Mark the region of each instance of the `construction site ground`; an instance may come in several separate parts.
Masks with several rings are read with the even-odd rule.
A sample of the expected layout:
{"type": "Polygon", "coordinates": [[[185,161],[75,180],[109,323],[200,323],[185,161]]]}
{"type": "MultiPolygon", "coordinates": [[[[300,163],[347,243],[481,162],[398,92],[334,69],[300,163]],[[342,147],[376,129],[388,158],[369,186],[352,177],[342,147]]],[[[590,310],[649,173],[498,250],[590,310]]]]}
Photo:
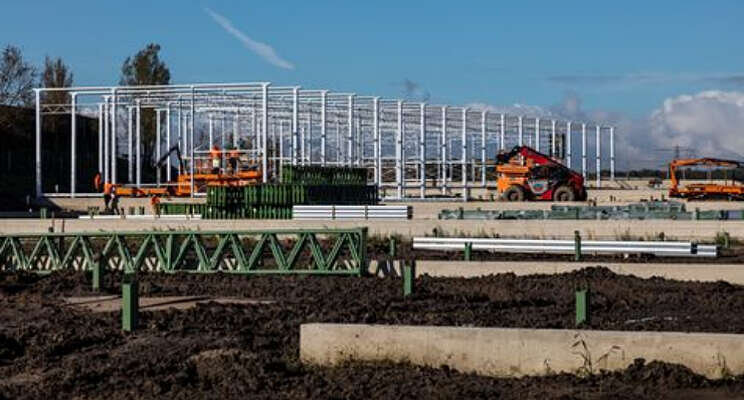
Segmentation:
{"type": "MultiPolygon", "coordinates": [[[[495,221],[437,220],[440,210],[463,208],[467,210],[479,208],[496,210],[535,209],[549,209],[553,202],[509,202],[481,200],[489,198],[486,190],[473,188],[472,195],[476,200],[465,202],[450,199],[400,202],[387,201],[383,204],[410,204],[413,208],[413,220],[369,221],[292,221],[290,226],[286,220],[133,220],[129,219],[101,220],[71,219],[66,220],[10,218],[0,219],[0,232],[46,232],[53,226],[55,231],[76,232],[102,230],[199,229],[203,230],[224,229],[248,230],[253,229],[346,227],[368,226],[372,235],[398,234],[405,236],[417,236],[437,234],[451,235],[556,238],[571,236],[576,229],[586,238],[629,239],[649,239],[658,237],[662,231],[667,239],[687,239],[711,240],[718,234],[725,231],[733,237],[744,237],[744,221],[599,220],[499,220],[495,221]]],[[[622,189],[616,184],[606,183],[607,188],[589,190],[589,199],[596,199],[598,205],[623,205],[653,198],[659,200],[667,190],[646,188],[643,181],[631,181],[623,185],[635,189],[622,189]]],[[[96,197],[50,198],[46,200],[62,208],[84,212],[91,206],[103,207],[103,199],[96,197]]],[[[744,202],[720,201],[700,201],[696,202],[685,202],[688,210],[744,209],[744,202]]],[[[147,214],[152,213],[148,198],[126,198],[121,201],[120,207],[144,207],[147,214]]],[[[164,201],[204,201],[189,198],[164,201]]]]}
{"type": "Polygon", "coordinates": [[[142,297],[201,296],[251,299],[249,304],[200,303],[190,308],[141,309],[140,329],[130,335],[121,331],[118,311],[91,312],[86,306],[67,304],[62,298],[120,294],[118,274],[105,274],[103,293],[91,293],[89,276],[70,271],[43,276],[0,273],[0,398],[225,398],[494,398],[519,399],[570,398],[586,399],[611,398],[655,399],[662,398],[738,398],[744,389],[744,377],[734,376],[714,381],[695,374],[683,366],[642,360],[628,360],[628,368],[619,372],[594,371],[582,375],[564,374],[519,378],[491,378],[457,372],[446,367],[429,368],[398,364],[347,363],[337,367],[315,367],[298,362],[299,324],[320,322],[573,329],[574,325],[573,290],[589,285],[592,291],[592,319],[587,329],[639,331],[680,331],[744,333],[744,288],[722,282],[708,283],[681,282],[616,275],[604,268],[592,268],[570,273],[519,277],[508,274],[475,279],[449,278],[420,278],[413,298],[403,299],[400,279],[359,278],[141,274],[139,287],[142,297]]]}

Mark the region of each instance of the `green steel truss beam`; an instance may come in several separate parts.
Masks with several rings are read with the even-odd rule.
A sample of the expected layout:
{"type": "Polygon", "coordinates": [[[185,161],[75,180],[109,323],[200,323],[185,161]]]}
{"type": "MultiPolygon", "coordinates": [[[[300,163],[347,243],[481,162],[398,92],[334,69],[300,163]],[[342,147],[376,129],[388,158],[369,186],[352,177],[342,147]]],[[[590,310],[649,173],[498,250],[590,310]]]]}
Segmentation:
{"type": "Polygon", "coordinates": [[[195,272],[225,272],[255,274],[287,273],[334,274],[360,275],[366,268],[367,228],[348,229],[237,231],[179,231],[123,232],[48,233],[30,234],[0,234],[0,270],[7,271],[19,270],[38,271],[66,269],[89,270],[99,261],[104,268],[122,269],[128,272],[147,270],[166,272],[188,271],[195,272]]]}

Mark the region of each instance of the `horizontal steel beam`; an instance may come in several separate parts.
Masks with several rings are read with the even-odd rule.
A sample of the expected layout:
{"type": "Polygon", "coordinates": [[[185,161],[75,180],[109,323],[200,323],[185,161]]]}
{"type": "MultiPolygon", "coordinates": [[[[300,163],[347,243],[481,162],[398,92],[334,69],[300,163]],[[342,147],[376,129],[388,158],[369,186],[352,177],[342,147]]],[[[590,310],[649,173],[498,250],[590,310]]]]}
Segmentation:
{"type": "MultiPolygon", "coordinates": [[[[466,238],[441,238],[419,237],[413,239],[413,249],[455,251],[465,251],[466,244],[470,246],[472,250],[485,250],[499,252],[532,253],[552,253],[571,254],[576,251],[576,242],[572,240],[548,240],[514,239],[466,238]]],[[[652,242],[636,241],[600,241],[582,240],[580,244],[580,252],[608,254],[622,254],[631,253],[652,254],[662,256],[718,257],[718,250],[716,245],[700,245],[689,242],[666,242],[656,241],[652,242]]]]}
{"type": "Polygon", "coordinates": [[[411,219],[413,213],[412,206],[403,205],[381,206],[374,206],[362,205],[358,206],[330,205],[315,206],[295,205],[292,210],[293,219],[298,220],[322,220],[345,219],[411,219]]]}
{"type": "Polygon", "coordinates": [[[11,271],[15,270],[44,271],[65,269],[88,270],[98,264],[106,268],[135,272],[142,270],[169,272],[187,271],[192,272],[268,273],[341,274],[361,275],[367,266],[366,246],[367,240],[367,227],[348,229],[322,229],[239,231],[176,231],[154,232],[108,232],[13,234],[0,235],[0,270],[11,271]]]}

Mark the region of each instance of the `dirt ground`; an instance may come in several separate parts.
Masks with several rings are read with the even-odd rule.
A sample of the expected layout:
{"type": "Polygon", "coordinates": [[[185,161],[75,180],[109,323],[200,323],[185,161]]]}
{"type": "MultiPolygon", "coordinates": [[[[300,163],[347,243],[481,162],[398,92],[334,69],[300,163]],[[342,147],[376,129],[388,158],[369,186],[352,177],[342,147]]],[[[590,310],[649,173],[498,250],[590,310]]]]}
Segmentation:
{"type": "MultiPolygon", "coordinates": [[[[473,279],[424,277],[417,280],[415,296],[404,300],[400,279],[301,276],[259,277],[190,274],[186,275],[140,274],[141,296],[218,296],[273,301],[259,304],[197,304],[195,308],[141,311],[141,328],[133,334],[121,333],[119,312],[92,313],[81,307],[63,304],[62,297],[91,295],[89,277],[77,272],[59,272],[45,277],[22,273],[0,273],[0,399],[30,398],[123,398],[446,398],[573,399],[741,398],[744,394],[744,375],[711,382],[681,366],[638,360],[622,372],[601,372],[582,377],[566,374],[518,379],[481,377],[443,368],[425,368],[401,364],[349,364],[332,368],[307,367],[298,362],[299,324],[307,322],[338,322],[551,328],[573,328],[573,290],[589,286],[591,293],[592,318],[589,329],[690,331],[744,333],[744,287],[722,283],[690,283],[616,275],[603,268],[591,268],[568,274],[518,277],[509,274],[473,279]]],[[[103,295],[119,293],[120,274],[106,274],[103,295]]]]}

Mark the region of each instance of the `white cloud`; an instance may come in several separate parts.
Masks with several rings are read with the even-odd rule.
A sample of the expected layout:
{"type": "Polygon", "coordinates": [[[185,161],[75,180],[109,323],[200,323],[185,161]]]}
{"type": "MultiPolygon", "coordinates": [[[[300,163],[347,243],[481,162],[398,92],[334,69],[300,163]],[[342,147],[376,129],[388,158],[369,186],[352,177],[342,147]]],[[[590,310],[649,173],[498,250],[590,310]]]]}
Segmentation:
{"type": "Polygon", "coordinates": [[[712,91],[705,91],[692,95],[685,95],[666,99],[661,107],[653,112],[649,118],[649,132],[652,138],[658,143],[667,146],[681,145],[697,149],[697,155],[724,158],[742,158],[741,154],[744,153],[744,136],[740,130],[744,123],[744,93],[740,92],[712,91]]]}
{"type": "Polygon", "coordinates": [[[224,29],[240,41],[249,49],[261,57],[268,62],[278,67],[291,70],[295,68],[293,64],[280,57],[270,45],[256,41],[246,35],[241,31],[233,26],[230,20],[206,7],[204,11],[211,17],[224,29]]]}

